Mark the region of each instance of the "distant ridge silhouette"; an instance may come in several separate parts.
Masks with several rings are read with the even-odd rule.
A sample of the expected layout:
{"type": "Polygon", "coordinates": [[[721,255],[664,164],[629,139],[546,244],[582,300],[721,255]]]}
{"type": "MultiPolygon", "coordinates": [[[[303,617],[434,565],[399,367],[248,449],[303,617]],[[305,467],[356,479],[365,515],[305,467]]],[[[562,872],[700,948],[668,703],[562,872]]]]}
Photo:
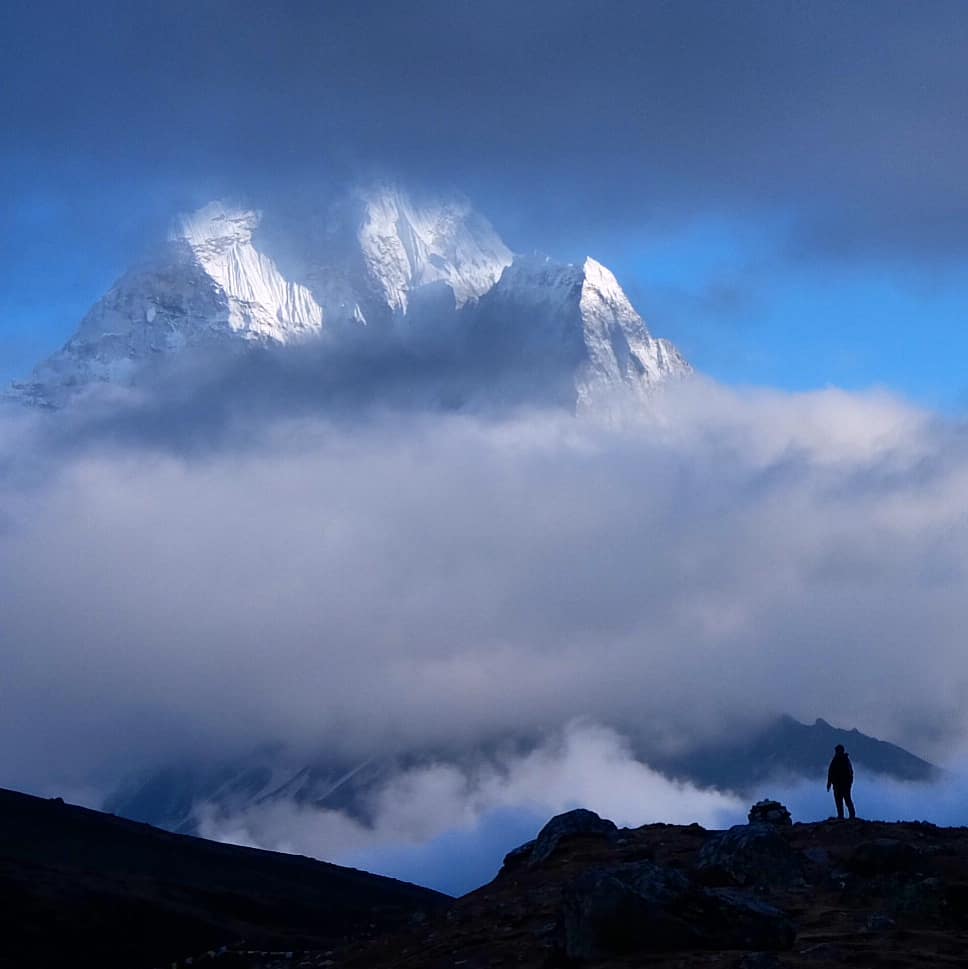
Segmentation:
{"type": "Polygon", "coordinates": [[[897,745],[863,734],[855,728],[850,730],[837,728],[821,718],[808,725],[784,714],[757,731],[737,739],[729,738],[674,757],[651,757],[650,761],[657,769],[674,777],[687,779],[704,786],[712,786],[747,793],[762,781],[777,777],[825,778],[831,750],[839,743],[849,749],[854,765],[864,771],[906,781],[928,782],[940,779],[943,773],[938,767],[897,745]]]}

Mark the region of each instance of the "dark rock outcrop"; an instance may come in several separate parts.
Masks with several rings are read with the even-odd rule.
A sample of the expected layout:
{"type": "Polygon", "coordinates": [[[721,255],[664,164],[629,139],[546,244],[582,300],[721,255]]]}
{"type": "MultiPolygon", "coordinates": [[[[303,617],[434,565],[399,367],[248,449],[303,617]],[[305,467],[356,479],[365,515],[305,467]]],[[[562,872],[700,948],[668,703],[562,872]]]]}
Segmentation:
{"type": "Polygon", "coordinates": [[[504,869],[512,868],[527,861],[530,857],[536,843],[536,838],[529,841],[510,850],[504,857],[502,867],[504,869]]]}
{"type": "Polygon", "coordinates": [[[915,871],[921,855],[913,845],[890,838],[880,838],[860,843],[854,850],[850,859],[850,866],[853,871],[866,875],[878,875],[904,873],[915,871]]]}
{"type": "Polygon", "coordinates": [[[710,884],[750,886],[773,885],[789,885],[803,879],[804,870],[802,854],[794,850],[775,826],[767,824],[736,825],[709,840],[700,851],[697,868],[703,880],[710,884]]]}
{"type": "MultiPolygon", "coordinates": [[[[522,969],[625,969],[642,964],[657,969],[773,969],[815,966],[833,969],[868,966],[932,969],[963,964],[968,925],[968,828],[937,828],[919,823],[886,823],[866,821],[781,825],[748,825],[729,832],[708,832],[696,827],[653,823],[603,836],[576,837],[535,868],[521,862],[458,901],[445,915],[413,929],[409,936],[338,952],[327,965],[348,969],[484,969],[501,966],[522,969]],[[913,871],[904,870],[911,853],[891,847],[872,849],[886,866],[888,857],[899,858],[903,869],[867,874],[854,870],[851,861],[861,845],[886,841],[910,845],[918,862],[913,871]],[[720,866],[716,877],[696,864],[704,850],[720,866]],[[748,875],[754,865],[765,865],[767,878],[748,875]],[[747,878],[741,887],[734,875],[747,878]]],[[[254,969],[281,969],[281,965],[260,965],[254,969]]],[[[533,845],[520,854],[529,858],[533,845]]]]}
{"type": "Polygon", "coordinates": [[[714,889],[703,891],[704,901],[700,908],[700,931],[699,940],[702,948],[730,949],[784,950],[791,947],[796,937],[797,931],[793,922],[780,910],[765,902],[729,889],[714,889]]]}
{"type": "Polygon", "coordinates": [[[578,878],[565,894],[562,911],[562,933],[564,952],[568,959],[600,959],[625,954],[700,949],[745,949],[772,950],[790,948],[796,935],[793,924],[780,910],[731,890],[708,890],[694,885],[681,872],[647,862],[615,868],[592,871],[578,878]]]}
{"type": "Polygon", "coordinates": [[[946,919],[949,911],[948,893],[944,881],[936,876],[910,882],[900,887],[896,894],[894,907],[895,911],[928,918],[937,921],[946,919]]]}
{"type": "Polygon", "coordinates": [[[540,865],[548,860],[554,853],[562,841],[581,836],[607,837],[615,834],[618,830],[613,821],[602,818],[593,811],[579,808],[553,817],[541,830],[536,839],[512,850],[504,857],[504,867],[511,867],[525,862],[532,868],[540,865]]]}
{"type": "Polygon", "coordinates": [[[661,951],[688,948],[693,935],[682,913],[690,891],[689,881],[677,871],[644,862],[628,869],[591,871],[580,877],[565,894],[562,911],[562,928],[564,951],[569,959],[591,959],[639,951],[661,951]]]}

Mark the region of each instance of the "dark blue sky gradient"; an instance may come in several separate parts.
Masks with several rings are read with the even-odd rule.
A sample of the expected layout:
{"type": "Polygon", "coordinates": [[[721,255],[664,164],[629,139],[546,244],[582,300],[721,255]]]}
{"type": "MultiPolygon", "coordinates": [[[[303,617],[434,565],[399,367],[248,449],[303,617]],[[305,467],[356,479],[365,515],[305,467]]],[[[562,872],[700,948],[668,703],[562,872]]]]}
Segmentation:
{"type": "Polygon", "coordinates": [[[968,294],[968,156],[968,15],[958,2],[571,2],[254,2],[238,0],[86,4],[6,0],[0,20],[0,380],[20,374],[67,337],[84,311],[163,228],[171,212],[224,193],[270,196],[387,167],[414,183],[450,184],[467,190],[514,246],[573,259],[591,253],[614,268],[656,331],[677,341],[698,366],[720,379],[795,387],[885,385],[933,405],[961,408],[968,294]]]}

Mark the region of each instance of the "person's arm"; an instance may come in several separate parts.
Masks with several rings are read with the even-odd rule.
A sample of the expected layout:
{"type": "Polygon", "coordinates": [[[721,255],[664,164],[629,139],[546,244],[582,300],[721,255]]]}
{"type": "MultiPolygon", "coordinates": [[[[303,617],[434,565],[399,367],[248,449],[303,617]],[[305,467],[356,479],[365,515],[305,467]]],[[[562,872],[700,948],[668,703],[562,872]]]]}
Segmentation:
{"type": "Polygon", "coordinates": [[[827,781],[826,788],[828,792],[832,785],[832,777],[834,762],[832,761],[828,768],[827,781]]]}

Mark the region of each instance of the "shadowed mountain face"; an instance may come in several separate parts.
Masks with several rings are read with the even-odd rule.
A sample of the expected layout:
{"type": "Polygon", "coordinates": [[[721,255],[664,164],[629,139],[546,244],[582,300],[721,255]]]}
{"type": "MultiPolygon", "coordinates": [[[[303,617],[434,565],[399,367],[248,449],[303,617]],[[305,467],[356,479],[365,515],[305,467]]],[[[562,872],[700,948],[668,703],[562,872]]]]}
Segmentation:
{"type": "Polygon", "coordinates": [[[689,780],[701,786],[713,787],[746,793],[765,780],[791,778],[824,779],[835,745],[845,745],[855,766],[867,772],[905,781],[927,782],[939,779],[941,772],[937,767],[894,744],[868,736],[855,729],[839,729],[819,718],[810,726],[788,716],[782,716],[753,734],[737,740],[727,739],[672,757],[650,756],[651,765],[673,777],[689,780]]]}
{"type": "Polygon", "coordinates": [[[220,844],[179,835],[93,811],[8,791],[0,791],[0,905],[6,921],[0,964],[21,967],[64,966],[137,969],[167,964],[206,950],[245,943],[261,950],[322,949],[403,923],[418,912],[427,913],[450,904],[447,896],[399,881],[300,857],[220,844]]]}

